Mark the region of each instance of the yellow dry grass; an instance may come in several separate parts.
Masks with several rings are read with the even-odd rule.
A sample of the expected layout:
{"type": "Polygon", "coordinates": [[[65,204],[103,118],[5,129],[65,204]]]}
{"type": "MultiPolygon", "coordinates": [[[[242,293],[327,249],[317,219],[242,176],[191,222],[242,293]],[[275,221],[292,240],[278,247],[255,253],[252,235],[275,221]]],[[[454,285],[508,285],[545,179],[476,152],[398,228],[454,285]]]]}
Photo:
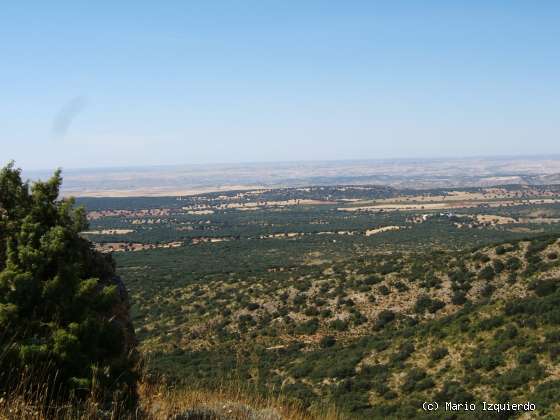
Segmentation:
{"type": "Polygon", "coordinates": [[[340,420],[344,418],[333,405],[318,405],[305,409],[300,405],[281,396],[262,396],[242,385],[225,385],[210,391],[206,389],[194,387],[177,389],[160,385],[155,386],[145,385],[140,388],[142,411],[152,419],[166,419],[178,414],[191,412],[208,413],[215,413],[231,420],[244,420],[248,418],[259,419],[314,420],[340,420]]]}
{"type": "Polygon", "coordinates": [[[277,395],[262,396],[247,386],[233,384],[220,386],[210,390],[194,385],[187,387],[178,387],[161,382],[143,381],[138,385],[138,404],[131,408],[117,402],[106,405],[100,404],[93,394],[83,399],[47,400],[48,390],[44,387],[29,387],[32,378],[21,378],[22,386],[9,392],[0,393],[0,420],[20,419],[25,420],[109,420],[118,419],[131,420],[135,419],[154,420],[175,418],[175,416],[193,416],[205,414],[205,418],[240,420],[250,418],[257,420],[343,420],[344,418],[333,405],[317,405],[306,408],[293,401],[277,395]]]}

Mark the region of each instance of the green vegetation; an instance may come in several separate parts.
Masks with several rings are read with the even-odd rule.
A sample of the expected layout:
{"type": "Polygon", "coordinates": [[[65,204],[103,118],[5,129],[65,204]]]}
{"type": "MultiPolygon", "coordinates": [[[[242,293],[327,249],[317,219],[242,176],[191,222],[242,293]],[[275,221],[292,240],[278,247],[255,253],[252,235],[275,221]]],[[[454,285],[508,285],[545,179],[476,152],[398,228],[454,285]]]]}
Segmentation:
{"type": "Polygon", "coordinates": [[[72,200],[58,200],[61,179],[59,171],[47,182],[37,182],[30,186],[21,180],[20,172],[10,164],[0,171],[0,388],[7,392],[13,387],[21,387],[21,377],[32,378],[32,387],[56,389],[58,398],[61,394],[82,395],[95,395],[102,401],[134,398],[136,378],[132,368],[133,360],[130,356],[133,335],[127,320],[119,283],[114,280],[114,265],[111,257],[93,251],[88,242],[78,234],[87,227],[83,209],[76,209],[72,200]]]}
{"type": "MultiPolygon", "coordinates": [[[[560,354],[560,340],[556,340],[552,314],[514,315],[513,307],[539,308],[557,292],[555,276],[550,275],[560,265],[554,255],[560,251],[554,225],[547,225],[548,236],[509,230],[499,225],[466,230],[455,227],[452,217],[434,217],[421,224],[409,225],[410,213],[362,214],[339,212],[333,205],[285,207],[274,210],[215,210],[213,214],[187,215],[178,210],[167,217],[170,233],[187,223],[194,226],[189,235],[237,236],[235,240],[193,245],[186,236],[182,247],[113,254],[134,298],[133,314],[142,351],[150,357],[149,367],[181,384],[195,377],[210,388],[226,380],[251,383],[264,394],[273,389],[311,407],[319,400],[332,401],[351,418],[421,417],[421,401],[541,401],[540,414],[555,413],[558,408],[550,397],[556,380],[553,373],[560,354]],[[381,225],[404,225],[404,229],[367,236],[358,232],[381,225]],[[260,237],[287,232],[306,233],[300,236],[260,237]],[[352,230],[355,234],[318,234],[318,232],[352,230]]],[[[113,218],[100,219],[97,229],[110,228],[113,218]]],[[[133,218],[122,218],[119,226],[133,228],[133,218]]],[[[153,225],[146,235],[158,235],[161,228],[153,225]]],[[[520,209],[498,209],[504,216],[520,209]]]]}
{"type": "MultiPolygon", "coordinates": [[[[194,379],[200,389],[219,389],[225,384],[247,384],[256,394],[285,396],[311,412],[322,402],[332,402],[350,418],[437,418],[421,410],[421,402],[535,401],[540,416],[558,416],[558,367],[560,352],[559,224],[560,204],[527,200],[558,195],[558,187],[505,186],[500,190],[519,199],[514,205],[488,194],[487,205],[466,206],[449,212],[429,209],[429,199],[440,196],[450,199],[461,193],[485,194],[485,189],[404,191],[380,187],[353,186],[222,192],[189,197],[81,199],[90,215],[90,228],[81,235],[94,241],[98,249],[108,252],[124,242],[123,252],[111,252],[131,293],[131,314],[149,373],[163,376],[176,389],[189,389],[194,379]],[[367,208],[381,200],[400,198],[396,203],[419,206],[413,210],[372,211],[367,208]],[[503,217],[504,223],[492,222],[493,218],[503,217]]],[[[59,326],[82,341],[69,322],[83,323],[96,310],[105,315],[102,302],[111,298],[112,259],[88,251],[96,266],[108,269],[99,274],[83,269],[67,300],[73,303],[75,294],[99,284],[93,302],[80,307],[75,319],[59,326]]],[[[46,340],[66,344],[68,336],[51,334],[46,340]]],[[[87,243],[74,238],[83,225],[72,230],[73,245],[87,243]]],[[[459,413],[456,418],[470,418],[468,413],[459,413]]]]}

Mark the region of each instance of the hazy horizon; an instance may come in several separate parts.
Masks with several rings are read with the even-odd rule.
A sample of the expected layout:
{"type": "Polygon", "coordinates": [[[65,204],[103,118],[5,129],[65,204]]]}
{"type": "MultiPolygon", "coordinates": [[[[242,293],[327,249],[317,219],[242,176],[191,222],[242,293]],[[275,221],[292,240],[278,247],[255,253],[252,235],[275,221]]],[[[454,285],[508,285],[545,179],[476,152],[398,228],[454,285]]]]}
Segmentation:
{"type": "Polygon", "coordinates": [[[140,165],[135,164],[116,166],[57,166],[50,168],[25,168],[19,165],[17,161],[11,159],[1,163],[3,166],[13,160],[16,167],[21,167],[24,173],[50,173],[59,168],[63,171],[80,172],[108,170],[149,170],[198,167],[223,167],[228,166],[241,167],[245,166],[288,165],[298,164],[309,165],[319,164],[354,163],[397,162],[418,162],[475,161],[479,160],[486,161],[490,160],[503,161],[517,161],[521,160],[536,161],[536,160],[545,161],[549,160],[553,161],[560,160],[560,153],[555,154],[538,154],[500,155],[482,155],[427,157],[398,157],[376,158],[334,159],[276,160],[244,161],[196,163],[173,163],[151,164],[140,165]]]}
{"type": "MultiPolygon", "coordinates": [[[[545,156],[513,157],[501,156],[497,157],[468,157],[440,159],[376,159],[309,161],[166,165],[71,169],[63,168],[63,194],[79,196],[167,196],[188,195],[216,191],[335,185],[381,185],[404,188],[470,187],[510,184],[560,184],[560,156],[545,156]]],[[[45,179],[52,175],[52,170],[28,170],[23,168],[23,176],[32,180],[45,179]]]]}

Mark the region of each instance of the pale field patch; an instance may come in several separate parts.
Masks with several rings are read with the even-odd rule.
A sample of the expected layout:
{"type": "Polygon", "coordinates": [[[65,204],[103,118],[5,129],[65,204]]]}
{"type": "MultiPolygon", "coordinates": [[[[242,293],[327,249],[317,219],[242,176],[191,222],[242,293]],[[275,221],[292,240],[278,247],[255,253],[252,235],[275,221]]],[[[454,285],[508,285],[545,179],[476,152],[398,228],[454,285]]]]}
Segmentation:
{"type": "Polygon", "coordinates": [[[512,191],[503,188],[494,187],[475,192],[469,191],[451,191],[445,194],[432,195],[428,193],[419,193],[415,195],[408,195],[372,200],[358,200],[353,203],[363,206],[370,205],[376,206],[388,204],[406,204],[441,203],[449,203],[451,207],[456,207],[452,204],[456,202],[464,202],[472,201],[480,203],[498,201],[518,200],[528,203],[543,203],[543,204],[556,202],[558,194],[551,192],[544,192],[538,189],[528,187],[522,190],[512,191]],[[534,197],[546,196],[551,198],[536,198],[534,197]]]}
{"type": "Polygon", "coordinates": [[[132,233],[135,231],[132,229],[102,229],[104,230],[99,230],[85,231],[81,233],[83,234],[98,235],[120,235],[132,233]]]}
{"type": "Polygon", "coordinates": [[[201,237],[197,238],[192,238],[192,244],[195,245],[203,243],[215,243],[229,241],[234,240],[234,238],[230,237],[201,237]]]}
{"type": "Polygon", "coordinates": [[[401,229],[401,227],[399,226],[388,226],[384,227],[366,230],[365,235],[368,236],[374,235],[380,233],[388,231],[397,230],[401,229]]]}
{"type": "Polygon", "coordinates": [[[281,200],[275,201],[259,200],[247,202],[233,203],[224,203],[216,205],[207,205],[201,206],[199,205],[182,207],[182,209],[188,211],[189,215],[191,211],[198,211],[221,210],[232,209],[244,211],[251,210],[255,210],[263,208],[284,207],[302,205],[329,205],[336,204],[336,202],[310,199],[291,199],[287,200],[281,200]]]}
{"type": "Polygon", "coordinates": [[[503,224],[507,224],[518,223],[516,219],[509,217],[494,215],[476,215],[476,220],[481,223],[486,223],[499,224],[499,225],[503,224]]]}
{"type": "Polygon", "coordinates": [[[560,218],[520,218],[518,223],[526,223],[543,224],[547,224],[560,223],[560,218]]]}
{"type": "Polygon", "coordinates": [[[491,208],[533,204],[555,204],[560,203],[560,199],[554,198],[545,198],[541,199],[524,199],[514,200],[492,201],[481,201],[477,200],[471,201],[458,200],[456,201],[413,203],[396,202],[393,200],[380,204],[374,204],[366,206],[346,207],[341,207],[337,208],[338,211],[355,212],[365,211],[366,212],[377,212],[408,211],[437,210],[481,207],[491,208]]]}
{"type": "Polygon", "coordinates": [[[103,253],[114,252],[140,251],[158,248],[176,248],[182,246],[182,242],[177,241],[161,244],[147,244],[139,243],[117,242],[99,243],[95,243],[94,246],[96,250],[103,253]]]}
{"type": "Polygon", "coordinates": [[[151,219],[138,219],[132,220],[131,224],[135,225],[152,224],[158,224],[162,223],[162,219],[153,219],[149,218],[151,219]]]}
{"type": "Polygon", "coordinates": [[[420,210],[428,210],[445,209],[451,207],[446,203],[440,203],[418,204],[407,204],[394,203],[390,204],[381,204],[368,206],[352,207],[341,207],[336,210],[349,212],[370,211],[378,212],[383,211],[420,210]]]}
{"type": "Polygon", "coordinates": [[[160,209],[152,209],[130,210],[113,210],[91,211],[87,213],[87,218],[90,220],[94,220],[99,219],[105,217],[135,217],[158,216],[169,216],[171,210],[166,208],[162,208],[160,209]]]}
{"type": "Polygon", "coordinates": [[[214,214],[214,211],[212,210],[191,210],[187,212],[187,214],[194,215],[205,215],[214,214]]]}

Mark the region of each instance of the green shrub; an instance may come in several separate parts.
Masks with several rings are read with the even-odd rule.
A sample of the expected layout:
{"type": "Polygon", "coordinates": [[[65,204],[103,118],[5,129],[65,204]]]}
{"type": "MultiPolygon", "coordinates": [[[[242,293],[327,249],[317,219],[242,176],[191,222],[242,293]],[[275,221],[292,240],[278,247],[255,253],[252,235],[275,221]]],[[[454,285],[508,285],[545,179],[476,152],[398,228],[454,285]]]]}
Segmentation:
{"type": "Polygon", "coordinates": [[[331,328],[337,331],[346,331],[348,328],[348,324],[346,321],[339,319],[335,319],[329,324],[330,328],[331,328]]]}
{"type": "Polygon", "coordinates": [[[549,295],[555,292],[558,288],[559,280],[555,279],[547,279],[545,280],[538,280],[533,282],[529,285],[529,289],[534,291],[536,295],[541,297],[549,295]]]}
{"type": "Polygon", "coordinates": [[[517,274],[512,272],[513,273],[509,273],[507,278],[506,280],[508,284],[515,284],[517,281],[517,274]]]}
{"type": "Polygon", "coordinates": [[[378,283],[382,281],[384,279],[381,277],[376,275],[372,275],[368,277],[364,280],[365,285],[370,285],[370,286],[378,283]]]}
{"type": "Polygon", "coordinates": [[[521,261],[518,257],[511,256],[506,260],[505,267],[510,271],[515,271],[520,269],[522,265],[521,261]]]}
{"type": "Polygon", "coordinates": [[[560,355],[560,345],[553,345],[555,346],[550,346],[548,351],[549,351],[550,358],[552,361],[556,361],[560,355]]]}
{"type": "Polygon", "coordinates": [[[405,292],[409,290],[409,287],[404,284],[404,283],[400,281],[396,281],[393,286],[399,291],[397,292],[405,292]]]}
{"type": "Polygon", "coordinates": [[[491,280],[495,277],[496,273],[493,267],[489,265],[486,265],[479,273],[479,277],[484,280],[490,281],[491,280]]]}
{"type": "Polygon", "coordinates": [[[310,364],[304,363],[300,363],[293,367],[289,370],[290,374],[296,379],[298,379],[306,377],[312,372],[313,368],[314,367],[310,364]]]}
{"type": "Polygon", "coordinates": [[[247,304],[246,308],[250,311],[254,311],[259,308],[260,308],[260,306],[259,304],[254,302],[251,302],[247,304]]]}
{"type": "Polygon", "coordinates": [[[413,310],[417,313],[422,314],[427,311],[431,313],[435,313],[441,309],[445,307],[445,303],[441,301],[436,299],[432,299],[428,296],[424,295],[419,297],[416,302],[413,310]]]}
{"type": "Polygon", "coordinates": [[[381,295],[385,295],[385,296],[390,294],[390,290],[384,285],[382,285],[378,287],[378,291],[381,295]]]}
{"type": "Polygon", "coordinates": [[[418,368],[414,368],[408,372],[406,376],[403,384],[400,388],[405,392],[420,391],[431,388],[435,385],[432,379],[427,376],[426,372],[418,368]]]}
{"type": "Polygon", "coordinates": [[[353,309],[350,319],[351,323],[356,326],[363,324],[367,322],[367,318],[360,312],[354,308],[353,309]]]}
{"type": "MultiPolygon", "coordinates": [[[[30,184],[22,182],[21,173],[10,164],[0,172],[0,330],[4,338],[9,337],[9,342],[0,342],[0,371],[12,372],[11,378],[18,378],[18,371],[26,370],[37,382],[50,380],[50,386],[63,392],[81,395],[94,391],[103,398],[124,397],[130,400],[135,394],[134,358],[130,356],[134,341],[132,328],[127,317],[128,312],[126,290],[115,274],[115,266],[112,257],[95,252],[88,241],[79,236],[87,227],[84,209],[74,207],[74,199],[58,200],[62,179],[58,170],[49,181],[30,184]],[[48,377],[47,366],[53,375],[48,377]]],[[[3,380],[0,387],[18,386],[17,381],[3,380]]]]}
{"type": "Polygon", "coordinates": [[[517,328],[514,325],[510,324],[503,329],[497,330],[494,335],[494,339],[498,341],[511,340],[517,337],[519,332],[517,328]]]}
{"type": "Polygon", "coordinates": [[[553,331],[552,331],[545,333],[545,342],[548,343],[560,343],[560,330],[555,330],[553,331]]]}
{"type": "Polygon", "coordinates": [[[438,347],[433,350],[430,354],[430,359],[433,361],[438,361],[442,359],[448,355],[449,353],[447,348],[443,347],[438,347]]]}
{"type": "Polygon", "coordinates": [[[328,318],[332,316],[332,311],[328,309],[325,309],[320,312],[320,316],[323,318],[328,318]]]}
{"type": "Polygon", "coordinates": [[[462,305],[467,301],[465,292],[460,290],[458,290],[454,292],[452,296],[451,302],[456,305],[462,305]]]}
{"type": "Polygon", "coordinates": [[[404,342],[398,349],[397,353],[395,353],[391,359],[394,362],[402,362],[406,360],[414,353],[415,349],[414,345],[410,342],[404,342]]]}
{"type": "Polygon", "coordinates": [[[294,331],[296,334],[300,334],[309,335],[313,334],[318,330],[319,326],[319,322],[317,318],[313,318],[309,320],[296,326],[296,327],[294,331]]]}
{"type": "Polygon", "coordinates": [[[441,391],[435,395],[435,400],[441,403],[450,402],[455,402],[468,403],[474,401],[474,397],[471,393],[467,392],[464,388],[459,382],[453,381],[445,382],[441,391]]]}
{"type": "Polygon", "coordinates": [[[307,299],[305,294],[297,294],[293,299],[293,304],[296,305],[300,305],[306,302],[306,298],[307,299]]]}
{"type": "Polygon", "coordinates": [[[504,358],[502,352],[494,351],[490,351],[485,353],[481,351],[470,363],[471,366],[476,369],[483,369],[487,371],[491,371],[500,366],[504,363],[504,358]]]}
{"type": "Polygon", "coordinates": [[[501,273],[504,269],[505,267],[504,263],[500,260],[494,260],[493,263],[493,268],[495,273],[497,274],[501,273]]]}
{"type": "Polygon", "coordinates": [[[387,324],[391,322],[395,319],[395,313],[389,310],[384,310],[379,313],[379,314],[375,324],[377,328],[382,328],[387,324]]]}
{"type": "Polygon", "coordinates": [[[520,365],[526,365],[532,363],[536,361],[536,354],[529,352],[523,352],[518,355],[517,360],[520,365]]]}
{"type": "Polygon", "coordinates": [[[506,250],[504,246],[500,245],[501,246],[496,247],[495,251],[497,255],[502,255],[506,253],[506,250]]]}
{"type": "Polygon", "coordinates": [[[316,307],[312,306],[305,308],[304,314],[308,316],[315,316],[319,315],[320,312],[319,311],[316,307]]]}
{"type": "Polygon", "coordinates": [[[547,408],[558,403],[558,395],[560,395],[560,380],[551,380],[542,383],[536,386],[529,400],[535,403],[540,408],[547,408]]]}
{"type": "Polygon", "coordinates": [[[300,382],[294,382],[296,383],[284,385],[283,390],[287,396],[294,398],[294,400],[301,404],[305,407],[309,406],[315,397],[315,395],[311,389],[307,386],[300,382]]]}
{"type": "Polygon", "coordinates": [[[481,292],[481,296],[485,298],[491,297],[495,289],[495,287],[491,284],[487,283],[482,289],[481,292]]]}
{"type": "Polygon", "coordinates": [[[321,337],[320,343],[319,343],[322,348],[326,348],[331,347],[336,343],[336,341],[335,337],[328,335],[321,337]]]}
{"type": "Polygon", "coordinates": [[[431,272],[427,274],[426,275],[424,279],[420,284],[422,288],[429,289],[434,288],[438,289],[441,288],[442,280],[433,273],[431,272]]]}
{"type": "Polygon", "coordinates": [[[509,390],[514,390],[519,388],[528,383],[529,381],[541,378],[544,374],[544,369],[537,363],[531,363],[523,366],[519,366],[504,373],[497,378],[497,383],[500,389],[509,390]]]}
{"type": "Polygon", "coordinates": [[[505,321],[504,322],[504,317],[500,315],[496,316],[495,316],[481,320],[477,325],[477,328],[482,331],[488,331],[499,327],[503,325],[505,321]]]}

